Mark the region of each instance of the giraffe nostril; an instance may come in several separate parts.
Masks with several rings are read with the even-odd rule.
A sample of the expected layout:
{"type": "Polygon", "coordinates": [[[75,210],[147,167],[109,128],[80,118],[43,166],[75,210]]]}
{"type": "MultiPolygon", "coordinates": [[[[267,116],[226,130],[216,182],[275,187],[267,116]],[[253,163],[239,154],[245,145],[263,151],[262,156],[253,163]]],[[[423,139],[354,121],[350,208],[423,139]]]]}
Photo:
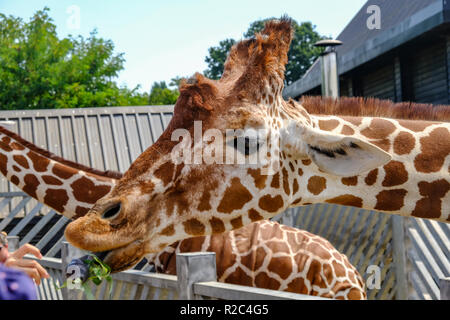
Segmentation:
{"type": "Polygon", "coordinates": [[[119,202],[110,207],[107,210],[106,209],[102,215],[102,218],[105,219],[111,219],[117,216],[119,213],[121,209],[121,203],[119,202]]]}

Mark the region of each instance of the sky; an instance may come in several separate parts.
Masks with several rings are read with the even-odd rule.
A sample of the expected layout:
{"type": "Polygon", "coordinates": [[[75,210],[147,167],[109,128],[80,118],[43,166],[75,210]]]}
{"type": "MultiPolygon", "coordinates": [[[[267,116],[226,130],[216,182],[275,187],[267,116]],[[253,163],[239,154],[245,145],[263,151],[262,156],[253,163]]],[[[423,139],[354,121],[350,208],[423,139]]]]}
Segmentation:
{"type": "Polygon", "coordinates": [[[117,81],[119,85],[126,85],[131,89],[140,84],[141,90],[149,91],[154,81],[167,81],[177,76],[190,76],[196,72],[202,72],[208,67],[204,60],[210,47],[218,45],[219,41],[229,38],[240,39],[253,21],[271,17],[280,17],[287,14],[298,22],[309,21],[313,23],[320,34],[336,38],[339,34],[366,2],[366,0],[270,0],[228,0],[224,1],[190,0],[77,0],[0,0],[0,13],[21,17],[27,22],[36,11],[46,7],[50,8],[50,15],[57,27],[58,36],[62,38],[68,35],[88,37],[92,30],[97,29],[99,36],[113,41],[116,53],[123,53],[126,61],[117,81]]]}

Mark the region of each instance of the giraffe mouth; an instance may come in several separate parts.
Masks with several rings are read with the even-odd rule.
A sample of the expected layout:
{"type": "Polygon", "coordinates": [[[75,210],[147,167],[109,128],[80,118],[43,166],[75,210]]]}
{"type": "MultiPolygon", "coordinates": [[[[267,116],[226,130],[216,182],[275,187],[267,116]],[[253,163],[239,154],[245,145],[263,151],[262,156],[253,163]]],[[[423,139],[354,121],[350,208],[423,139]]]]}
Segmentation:
{"type": "Polygon", "coordinates": [[[99,252],[94,253],[99,259],[111,268],[111,272],[115,273],[123,271],[131,268],[142,260],[146,253],[146,248],[147,246],[145,242],[141,240],[136,240],[129,244],[115,249],[99,252]]]}

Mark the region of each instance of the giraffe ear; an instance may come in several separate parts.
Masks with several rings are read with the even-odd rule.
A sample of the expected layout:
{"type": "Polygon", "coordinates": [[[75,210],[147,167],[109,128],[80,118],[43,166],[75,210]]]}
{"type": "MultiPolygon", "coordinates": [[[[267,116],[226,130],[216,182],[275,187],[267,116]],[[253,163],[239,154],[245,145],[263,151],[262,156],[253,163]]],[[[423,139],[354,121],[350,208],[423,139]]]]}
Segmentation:
{"type": "Polygon", "coordinates": [[[306,144],[306,153],[311,160],[322,170],[328,173],[340,176],[355,176],[382,166],[391,160],[391,155],[378,147],[368,142],[358,138],[345,136],[311,128],[307,128],[303,139],[306,144]]]}
{"type": "Polygon", "coordinates": [[[283,148],[290,154],[298,158],[309,158],[323,171],[338,176],[355,176],[382,166],[391,160],[391,155],[374,145],[361,139],[332,133],[314,128],[301,125],[293,121],[282,133],[281,138],[283,142],[283,148]]]}

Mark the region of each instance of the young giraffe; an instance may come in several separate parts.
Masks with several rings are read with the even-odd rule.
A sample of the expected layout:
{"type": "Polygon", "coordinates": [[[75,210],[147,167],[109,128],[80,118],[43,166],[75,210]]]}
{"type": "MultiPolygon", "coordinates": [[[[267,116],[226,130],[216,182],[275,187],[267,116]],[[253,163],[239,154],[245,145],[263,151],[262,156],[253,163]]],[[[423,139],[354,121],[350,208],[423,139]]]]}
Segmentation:
{"type": "Polygon", "coordinates": [[[139,156],[109,194],[98,201],[85,216],[70,223],[65,230],[66,239],[74,245],[86,250],[105,253],[104,261],[115,270],[124,270],[140,260],[145,254],[158,252],[169,244],[189,237],[213,234],[239,228],[254,221],[270,218],[290,207],[319,202],[343,204],[395,214],[435,219],[449,223],[450,205],[449,183],[450,123],[445,123],[381,118],[377,115],[352,118],[335,116],[319,117],[311,115],[299,104],[291,100],[287,103],[282,97],[285,66],[292,33],[290,20],[268,21],[263,31],[254,38],[241,41],[231,49],[222,78],[216,82],[197,74],[193,80],[182,85],[171,122],[156,143],[139,156]],[[242,129],[248,145],[256,145],[256,150],[263,149],[266,143],[275,152],[259,153],[262,159],[256,164],[179,163],[173,156],[174,151],[185,145],[206,150],[224,150],[227,155],[236,149],[246,159],[252,156],[249,148],[242,149],[234,140],[203,138],[195,130],[201,122],[201,133],[209,133],[212,129],[224,135],[228,129],[242,129]],[[337,121],[339,126],[330,131],[319,120],[337,121]],[[275,164],[275,174],[267,175],[267,165],[275,164]],[[190,140],[179,134],[181,128],[195,138],[190,140]],[[266,133],[265,138],[253,135],[254,131],[266,133]]]}
{"type": "MultiPolygon", "coordinates": [[[[175,256],[177,252],[188,252],[207,251],[216,253],[218,280],[222,282],[293,292],[338,299],[365,299],[366,295],[362,278],[356,269],[349,262],[346,256],[340,253],[326,240],[303,230],[287,227],[271,221],[259,221],[246,226],[238,230],[205,237],[189,238],[167,247],[159,253],[146,256],[149,263],[154,264],[158,272],[176,274],[175,256]]],[[[97,200],[110,191],[122,174],[115,172],[103,172],[63,159],[36,146],[4,128],[0,126],[0,170],[8,179],[31,196],[69,218],[75,219],[85,214],[77,207],[88,208],[97,200]],[[30,186],[29,181],[35,181],[30,186]]]]}

